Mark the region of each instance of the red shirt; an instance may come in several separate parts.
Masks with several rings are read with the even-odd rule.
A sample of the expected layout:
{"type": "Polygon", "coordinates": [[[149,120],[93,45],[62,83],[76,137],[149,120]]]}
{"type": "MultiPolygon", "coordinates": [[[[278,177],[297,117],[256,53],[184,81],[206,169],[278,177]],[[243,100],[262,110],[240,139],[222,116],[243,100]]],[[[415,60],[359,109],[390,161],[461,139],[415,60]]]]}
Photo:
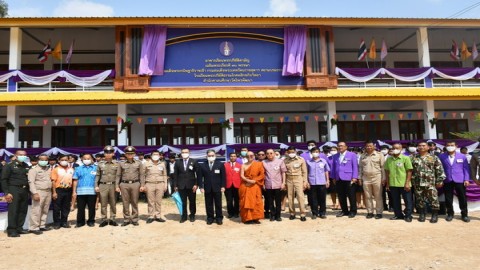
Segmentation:
{"type": "Polygon", "coordinates": [[[232,168],[232,162],[229,161],[224,163],[226,176],[226,188],[228,188],[232,187],[232,183],[235,188],[239,188],[241,181],[240,173],[242,165],[235,161],[232,168]]]}

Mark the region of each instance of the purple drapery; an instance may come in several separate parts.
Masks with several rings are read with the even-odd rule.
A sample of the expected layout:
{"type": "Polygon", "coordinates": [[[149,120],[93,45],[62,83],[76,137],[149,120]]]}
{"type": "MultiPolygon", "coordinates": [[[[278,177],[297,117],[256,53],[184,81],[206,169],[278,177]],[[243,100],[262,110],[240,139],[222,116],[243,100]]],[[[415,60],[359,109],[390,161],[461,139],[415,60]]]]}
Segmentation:
{"type": "MultiPolygon", "coordinates": [[[[99,74],[105,71],[106,70],[63,70],[73,75],[79,77],[91,77],[99,74]]],[[[59,72],[61,70],[19,70],[23,73],[30,76],[39,77],[48,75],[59,72]]],[[[12,77],[14,82],[19,82],[23,80],[18,76],[14,76],[12,77]]],[[[111,78],[115,77],[115,70],[112,69],[110,74],[109,75],[110,79],[111,78]]],[[[60,82],[61,81],[65,81],[65,78],[61,77],[59,77],[60,82]]],[[[1,73],[0,73],[1,76],[3,74],[1,73]]]]}
{"type": "Polygon", "coordinates": [[[139,67],[139,75],[163,75],[164,73],[165,48],[166,44],[167,27],[158,25],[146,25],[144,29],[144,36],[142,45],[140,62],[139,67]]]}
{"type": "Polygon", "coordinates": [[[289,26],[284,28],[284,48],[283,65],[282,76],[303,76],[303,71],[304,61],[306,49],[306,26],[289,26]]]}

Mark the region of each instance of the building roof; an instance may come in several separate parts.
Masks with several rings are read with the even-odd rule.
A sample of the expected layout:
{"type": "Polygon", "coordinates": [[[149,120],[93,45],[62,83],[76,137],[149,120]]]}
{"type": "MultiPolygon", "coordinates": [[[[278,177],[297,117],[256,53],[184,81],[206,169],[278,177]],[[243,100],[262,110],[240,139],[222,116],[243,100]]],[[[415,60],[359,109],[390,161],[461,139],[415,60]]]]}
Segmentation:
{"type": "Polygon", "coordinates": [[[73,105],[96,104],[145,104],[198,103],[213,103],[234,102],[238,103],[267,102],[310,102],[333,101],[379,101],[412,100],[480,100],[480,88],[358,88],[352,89],[304,90],[185,90],[162,90],[146,92],[43,92],[36,92],[0,93],[0,106],[13,105],[73,105]]]}

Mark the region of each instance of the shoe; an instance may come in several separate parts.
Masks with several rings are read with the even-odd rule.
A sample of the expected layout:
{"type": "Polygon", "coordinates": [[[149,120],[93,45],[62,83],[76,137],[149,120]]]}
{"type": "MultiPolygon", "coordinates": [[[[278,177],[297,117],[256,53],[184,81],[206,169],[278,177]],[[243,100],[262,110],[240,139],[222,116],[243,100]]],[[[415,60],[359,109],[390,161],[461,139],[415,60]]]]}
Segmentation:
{"type": "Polygon", "coordinates": [[[10,237],[20,237],[20,234],[19,234],[15,232],[13,233],[7,233],[7,236],[10,237]]]}
{"type": "Polygon", "coordinates": [[[367,219],[370,219],[374,217],[374,214],[372,213],[368,213],[366,216],[367,219]]]}
{"type": "Polygon", "coordinates": [[[405,221],[410,223],[411,221],[412,223],[412,217],[410,216],[406,217],[405,217],[404,221],[405,219],[405,221]]]}
{"type": "Polygon", "coordinates": [[[296,218],[295,215],[290,215],[289,220],[294,220],[296,218]]]}
{"type": "Polygon", "coordinates": [[[418,209],[419,216],[418,221],[421,222],[425,222],[426,218],[425,213],[425,209],[418,209]]]}
{"type": "Polygon", "coordinates": [[[53,228],[56,230],[61,229],[59,228],[63,227],[63,224],[62,226],[57,224],[58,225],[54,225],[53,228]]]}
{"type": "Polygon", "coordinates": [[[206,223],[208,225],[210,225],[214,222],[212,220],[208,220],[206,223]]]}
{"type": "Polygon", "coordinates": [[[252,220],[244,222],[244,224],[248,225],[253,224],[253,221],[252,220]]]}
{"type": "Polygon", "coordinates": [[[184,220],[183,217],[180,221],[180,223],[182,223],[186,222],[187,219],[185,218],[184,220]]]}
{"type": "Polygon", "coordinates": [[[405,218],[401,217],[394,216],[389,219],[390,220],[402,220],[405,218]]]}
{"type": "Polygon", "coordinates": [[[99,226],[100,227],[104,227],[108,225],[110,223],[106,220],[105,220],[102,222],[101,223],[99,226]]]}
{"type": "Polygon", "coordinates": [[[52,230],[52,228],[50,227],[46,227],[44,228],[40,228],[40,232],[41,230],[43,232],[52,230]]]}
{"type": "Polygon", "coordinates": [[[265,219],[269,219],[270,217],[270,213],[264,213],[264,217],[265,219]]]}
{"type": "Polygon", "coordinates": [[[271,216],[270,219],[270,221],[275,221],[275,217],[273,216],[271,216]]]}
{"type": "Polygon", "coordinates": [[[21,235],[22,234],[27,234],[31,233],[27,230],[23,230],[16,232],[21,235]]]}
{"type": "Polygon", "coordinates": [[[343,212],[338,212],[340,213],[337,213],[336,217],[341,217],[349,215],[343,212]]]}
{"type": "Polygon", "coordinates": [[[383,215],[381,214],[376,214],[375,217],[375,219],[382,219],[383,217],[383,215]]]}
{"type": "Polygon", "coordinates": [[[258,220],[254,220],[253,219],[252,224],[260,224],[262,223],[258,220]]]}
{"type": "Polygon", "coordinates": [[[84,224],[77,224],[76,223],[75,228],[80,228],[86,225],[84,224]]]}
{"type": "Polygon", "coordinates": [[[128,224],[132,224],[129,222],[125,222],[120,226],[124,227],[130,225],[128,224]]]}
{"type": "Polygon", "coordinates": [[[283,218],[280,217],[276,218],[277,219],[275,220],[279,222],[283,220],[281,219],[283,218]]]}
{"type": "Polygon", "coordinates": [[[132,225],[135,226],[139,226],[139,223],[137,222],[132,222],[132,225]]]}
{"type": "Polygon", "coordinates": [[[146,221],[147,224],[149,224],[153,222],[155,220],[152,218],[148,218],[146,221]]]}
{"type": "Polygon", "coordinates": [[[461,220],[467,223],[470,222],[470,218],[469,217],[465,215],[466,216],[462,216],[461,220]]]}
{"type": "Polygon", "coordinates": [[[95,225],[95,223],[93,222],[89,222],[88,221],[87,226],[92,227],[96,226],[95,225]]]}
{"type": "Polygon", "coordinates": [[[190,222],[194,222],[195,220],[195,216],[190,216],[189,218],[190,222]]]}
{"type": "Polygon", "coordinates": [[[350,218],[354,218],[356,215],[356,213],[351,213],[347,216],[350,218]]]}
{"type": "Polygon", "coordinates": [[[438,210],[432,210],[432,216],[430,220],[430,223],[437,223],[438,221],[438,210]]]}
{"type": "Polygon", "coordinates": [[[217,225],[222,225],[223,223],[223,221],[222,220],[218,220],[216,221],[217,225]]]}
{"type": "Polygon", "coordinates": [[[394,212],[394,210],[391,206],[391,208],[388,208],[388,212],[394,212]]]}
{"type": "Polygon", "coordinates": [[[67,223],[65,223],[60,226],[63,228],[71,228],[71,226],[67,223]]]}
{"type": "Polygon", "coordinates": [[[34,235],[39,235],[43,234],[43,232],[39,230],[29,230],[29,233],[36,234],[34,235]]]}
{"type": "Polygon", "coordinates": [[[449,222],[453,220],[453,215],[447,215],[446,220],[447,221],[449,222]]]}
{"type": "Polygon", "coordinates": [[[319,217],[322,219],[326,219],[327,218],[325,214],[321,214],[319,217]]]}
{"type": "Polygon", "coordinates": [[[156,218],[155,221],[159,222],[163,222],[162,223],[167,221],[162,218],[156,218]]]}
{"type": "Polygon", "coordinates": [[[315,220],[317,217],[317,215],[312,215],[311,219],[312,217],[312,220],[315,220]]]}
{"type": "Polygon", "coordinates": [[[300,217],[300,219],[303,223],[304,222],[306,221],[306,217],[302,216],[304,217],[300,217]]]}
{"type": "Polygon", "coordinates": [[[115,222],[117,221],[111,220],[109,221],[109,225],[113,226],[117,226],[119,225],[115,222]]]}

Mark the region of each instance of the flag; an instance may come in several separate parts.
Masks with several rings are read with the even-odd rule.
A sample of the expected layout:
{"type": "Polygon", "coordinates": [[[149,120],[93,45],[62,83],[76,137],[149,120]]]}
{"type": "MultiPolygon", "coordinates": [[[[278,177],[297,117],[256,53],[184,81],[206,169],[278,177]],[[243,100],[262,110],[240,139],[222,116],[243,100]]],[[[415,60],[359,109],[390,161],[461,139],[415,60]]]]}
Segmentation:
{"type": "Polygon", "coordinates": [[[468,51],[468,48],[465,42],[466,41],[462,41],[461,50],[461,57],[463,61],[467,60],[472,54],[468,51]]]}
{"type": "Polygon", "coordinates": [[[62,60],[62,52],[61,41],[59,41],[54,48],[51,54],[52,54],[53,57],[59,60],[62,60]]]}
{"type": "Polygon", "coordinates": [[[388,53],[387,48],[387,44],[386,46],[385,40],[382,41],[381,56],[381,61],[383,61],[387,55],[388,53]]]}
{"type": "Polygon", "coordinates": [[[370,46],[369,54],[369,58],[372,59],[376,59],[376,47],[375,40],[372,38],[370,46]]]}
{"type": "Polygon", "coordinates": [[[65,60],[67,64],[70,63],[71,57],[72,57],[74,42],[75,44],[75,40],[73,40],[71,44],[65,60]]]}
{"type": "Polygon", "coordinates": [[[476,41],[474,40],[472,48],[472,60],[475,60],[478,56],[478,52],[476,44],[476,41]]]}
{"type": "Polygon", "coordinates": [[[52,50],[51,51],[50,40],[45,46],[40,53],[37,58],[41,63],[45,62],[48,58],[48,54],[50,54],[52,50]]]}
{"type": "Polygon", "coordinates": [[[362,37],[360,45],[358,52],[357,59],[361,61],[362,60],[364,60],[367,54],[367,49],[364,41],[362,37]]]}
{"type": "Polygon", "coordinates": [[[456,61],[460,59],[459,54],[459,50],[457,45],[455,41],[453,39],[452,41],[452,45],[450,53],[450,58],[451,56],[452,60],[455,60],[456,61]]]}

